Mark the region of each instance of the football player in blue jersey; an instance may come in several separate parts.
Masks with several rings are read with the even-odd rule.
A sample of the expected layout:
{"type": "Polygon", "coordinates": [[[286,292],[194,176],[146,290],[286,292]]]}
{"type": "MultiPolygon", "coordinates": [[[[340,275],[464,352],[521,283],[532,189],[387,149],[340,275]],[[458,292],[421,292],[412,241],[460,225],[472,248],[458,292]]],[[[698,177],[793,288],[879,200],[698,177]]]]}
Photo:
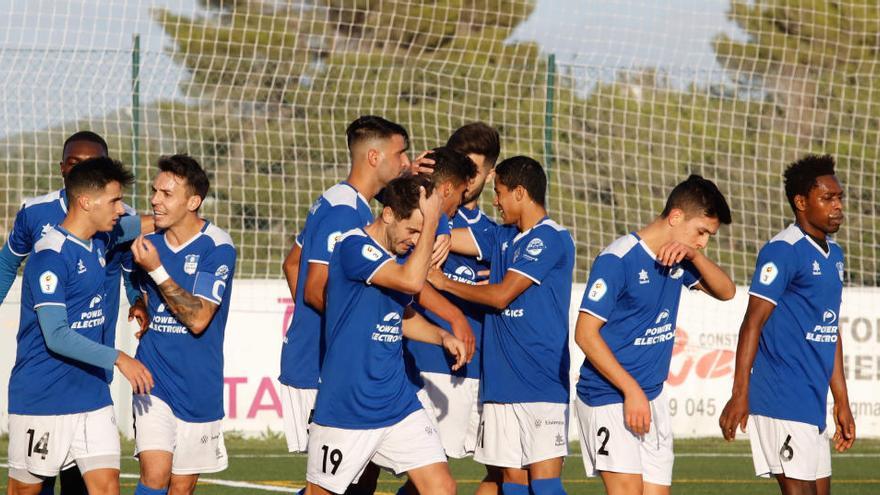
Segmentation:
{"type": "Polygon", "coordinates": [[[784,173],[785,193],[796,221],[776,235],[760,250],[749,293],[750,297],[739,335],[732,395],[719,420],[724,438],[734,440],[737,425],[745,431],[747,423],[756,475],[766,477],[775,476],[784,495],[827,495],[830,491],[831,463],[826,426],[826,405],[829,387],[833,397],[834,447],[839,453],[848,450],[856,439],[854,419],[850,408],[843,366],[843,352],[838,321],[845,273],[843,251],[830,236],[838,231],[843,221],[843,190],[836,176],[833,157],[809,155],[791,164],[784,173]]]}
{"type": "MultiPolygon", "coordinates": [[[[447,357],[436,346],[410,341],[406,342],[408,371],[422,387],[419,396],[425,408],[435,419],[448,457],[459,458],[473,455],[479,421],[479,407],[480,343],[485,308],[448,294],[443,295],[461,309],[475,336],[473,358],[465,367],[451,373],[447,357]]],[[[456,151],[475,164],[475,172],[466,185],[463,202],[458,208],[447,211],[453,229],[471,226],[482,230],[495,223],[480,210],[477,203],[486,181],[491,174],[500,151],[498,131],[483,123],[474,123],[461,127],[452,134],[445,149],[456,151]]],[[[441,268],[444,274],[452,279],[474,284],[487,279],[489,264],[483,260],[451,253],[441,268]]],[[[452,168],[467,168],[463,166],[454,167],[454,162],[462,162],[452,153],[447,153],[452,159],[438,159],[437,153],[429,153],[426,157],[434,160],[432,181],[436,185],[446,181],[439,176],[449,175],[452,168]]],[[[500,483],[500,471],[496,470],[488,478],[493,489],[488,493],[496,493],[500,483]]],[[[449,330],[450,324],[427,311],[425,316],[434,323],[449,330]]],[[[415,488],[408,486],[405,491],[413,493],[415,488]]],[[[447,208],[456,206],[445,201],[447,208]]]]}
{"type": "Polygon", "coordinates": [[[312,206],[304,226],[284,264],[286,277],[294,295],[295,311],[282,347],[280,381],[282,385],[282,400],[285,434],[290,452],[305,452],[308,445],[308,427],[317,391],[322,344],[321,333],[329,261],[336,243],[343,233],[351,229],[368,225],[373,217],[370,205],[372,198],[393,179],[401,175],[411,165],[408,157],[409,139],[406,128],[377,116],[362,116],[351,123],[346,132],[352,167],[348,177],[323,193],[312,206]]]}
{"type": "Polygon", "coordinates": [[[215,473],[226,468],[228,463],[222,432],[223,404],[223,344],[229,309],[236,258],[236,253],[230,235],[198,214],[209,190],[209,179],[199,163],[185,154],[159,158],[159,172],[153,181],[151,200],[157,232],[136,238],[132,246],[135,261],[142,271],[136,278],[140,280],[149,317],[148,327],[141,336],[136,356],[152,372],[156,385],[150,395],[138,395],[133,398],[136,453],[139,459],[141,476],[135,491],[136,495],[185,494],[193,493],[200,473],[215,473]]]}
{"type": "Polygon", "coordinates": [[[406,375],[402,351],[404,337],[443,346],[455,356],[453,367],[457,369],[466,362],[466,345],[450,333],[430,323],[408,306],[424,286],[440,212],[440,197],[429,182],[416,175],[393,180],[386,188],[385,207],[370,225],[353,229],[341,235],[330,261],[326,300],[326,348],[308,448],[307,494],[342,493],[359,478],[370,461],[408,476],[420,493],[454,494],[455,487],[438,434],[416,396],[416,389],[406,375]],[[407,255],[405,262],[397,257],[407,255]]]}
{"type": "Polygon", "coordinates": [[[529,157],[519,156],[503,160],[495,169],[495,203],[504,224],[480,230],[472,227],[452,230],[452,251],[484,259],[491,264],[489,285],[475,285],[452,280],[437,269],[430,272],[429,281],[434,287],[460,298],[492,308],[486,316],[483,333],[481,397],[483,408],[474,459],[484,464],[503,468],[503,493],[510,495],[533,493],[539,495],[565,493],[560,477],[567,446],[569,386],[568,317],[575,250],[570,233],[547,216],[545,206],[546,176],[540,164],[529,157]]]}
{"type": "Polygon", "coordinates": [[[669,494],[674,460],[670,419],[662,391],[670,366],[682,286],[700,290],[720,300],[732,299],[736,289],[730,277],[701,252],[723,224],[731,224],[730,210],[723,195],[712,182],[697,175],[692,175],[673,189],[660,216],[640,230],[618,238],[599,254],[593,264],[577,322],[575,340],[586,355],[577,386],[577,406],[584,465],[587,476],[601,476],[608,494],[669,494]]]}
{"type": "Polygon", "coordinates": [[[119,435],[106,376],[116,366],[130,382],[135,393],[147,393],[153,384],[152,376],[142,364],[124,353],[102,344],[107,311],[117,308],[106,308],[106,253],[116,244],[128,240],[139,231],[139,220],[119,222],[123,213],[122,190],[134,177],[118,162],[101,157],[84,161],[66,174],[65,183],[67,214],[59,225],[47,228],[43,237],[36,242],[24,272],[20,324],[16,357],[9,384],[9,493],[13,495],[35,494],[40,492],[44,479],[58,475],[60,470],[75,462],[82,473],[88,492],[94,495],[119,493],[119,472],[120,454],[119,435]]]}
{"type": "MultiPolygon", "coordinates": [[[[0,303],[1,305],[15,279],[18,268],[32,250],[34,245],[48,229],[61,223],[66,216],[68,200],[66,191],[63,189],[25,201],[16,216],[14,227],[0,253],[0,303]]],[[[116,321],[118,316],[120,273],[123,277],[130,303],[133,295],[132,285],[125,266],[129,264],[131,255],[126,245],[120,245],[105,254],[106,289],[104,334],[101,342],[112,347],[115,343],[116,321]]],[[[92,131],[80,131],[68,136],[62,147],[62,157],[59,167],[63,179],[76,164],[91,158],[108,156],[107,144],[102,137],[92,131]]],[[[64,495],[82,495],[86,493],[84,481],[74,464],[61,472],[61,488],[64,495]]],[[[54,493],[54,479],[46,479],[43,484],[44,493],[54,493]]],[[[136,215],[133,209],[124,204],[125,216],[136,215]]],[[[144,217],[144,223],[150,223],[143,228],[152,230],[152,218],[144,217]]],[[[107,380],[112,380],[112,371],[107,374],[107,380]]]]}

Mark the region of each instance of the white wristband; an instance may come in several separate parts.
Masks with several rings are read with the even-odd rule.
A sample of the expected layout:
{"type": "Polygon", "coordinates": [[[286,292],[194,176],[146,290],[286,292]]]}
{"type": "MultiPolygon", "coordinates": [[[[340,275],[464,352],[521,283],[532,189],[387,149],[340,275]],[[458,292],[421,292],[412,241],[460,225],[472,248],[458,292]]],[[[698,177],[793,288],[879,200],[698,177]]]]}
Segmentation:
{"type": "Polygon", "coordinates": [[[149,272],[150,277],[153,279],[157,286],[161,285],[163,283],[171,278],[170,276],[161,264],[159,267],[149,272]]]}

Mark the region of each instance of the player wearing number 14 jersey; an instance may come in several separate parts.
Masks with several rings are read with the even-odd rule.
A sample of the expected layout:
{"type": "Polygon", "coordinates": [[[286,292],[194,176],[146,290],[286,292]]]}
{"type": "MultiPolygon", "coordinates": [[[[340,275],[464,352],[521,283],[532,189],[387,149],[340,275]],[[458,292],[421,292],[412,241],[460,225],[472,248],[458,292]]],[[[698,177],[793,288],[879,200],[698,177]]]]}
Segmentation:
{"type": "Polygon", "coordinates": [[[839,229],[843,219],[843,191],[834,174],[834,160],[829,156],[808,156],[791,165],[785,172],[785,192],[797,221],[771,239],[760,251],[750,290],[750,299],[740,331],[732,397],[723,411],[720,422],[725,439],[732,440],[737,426],[748,426],[755,469],[758,476],[775,476],[784,494],[809,493],[827,495],[830,491],[831,462],[826,431],[826,402],[830,384],[834,400],[835,449],[846,451],[855,439],[855,426],[849,403],[843,369],[842,344],[837,331],[844,276],[844,258],[840,246],[829,237],[839,229]]]}
{"type": "Polygon", "coordinates": [[[670,421],[662,391],[669,369],[682,287],[699,289],[718,299],[727,300],[735,295],[735,287],[730,278],[701,252],[722,224],[731,224],[730,210],[722,194],[712,182],[693,174],[673,189],[660,216],[641,230],[619,238],[602,251],[593,264],[576,327],[576,341],[586,355],[577,386],[577,403],[584,467],[588,476],[601,475],[607,492],[617,494],[668,493],[672,478],[673,453],[670,421]]]}

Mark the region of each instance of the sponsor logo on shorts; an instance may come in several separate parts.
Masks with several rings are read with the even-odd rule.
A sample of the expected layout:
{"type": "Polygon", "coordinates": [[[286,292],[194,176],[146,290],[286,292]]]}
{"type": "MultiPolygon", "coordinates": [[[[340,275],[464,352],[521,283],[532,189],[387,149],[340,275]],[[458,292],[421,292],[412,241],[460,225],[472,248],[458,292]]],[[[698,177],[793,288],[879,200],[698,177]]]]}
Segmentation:
{"type": "Polygon", "coordinates": [[[559,447],[565,445],[565,441],[562,435],[557,433],[555,441],[555,446],[559,447]]]}

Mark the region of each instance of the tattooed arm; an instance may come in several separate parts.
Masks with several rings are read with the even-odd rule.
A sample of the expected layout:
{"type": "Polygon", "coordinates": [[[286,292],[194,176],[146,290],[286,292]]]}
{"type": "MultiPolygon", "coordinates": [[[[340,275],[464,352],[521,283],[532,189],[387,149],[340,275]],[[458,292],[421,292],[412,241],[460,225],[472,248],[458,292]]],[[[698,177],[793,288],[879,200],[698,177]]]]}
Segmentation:
{"type": "Polygon", "coordinates": [[[154,279],[169,310],[174,314],[178,321],[197,335],[201,334],[209,325],[219,305],[186,291],[168,276],[161,264],[158,253],[150,241],[140,236],[133,243],[132,250],[136,262],[154,279]]]}

